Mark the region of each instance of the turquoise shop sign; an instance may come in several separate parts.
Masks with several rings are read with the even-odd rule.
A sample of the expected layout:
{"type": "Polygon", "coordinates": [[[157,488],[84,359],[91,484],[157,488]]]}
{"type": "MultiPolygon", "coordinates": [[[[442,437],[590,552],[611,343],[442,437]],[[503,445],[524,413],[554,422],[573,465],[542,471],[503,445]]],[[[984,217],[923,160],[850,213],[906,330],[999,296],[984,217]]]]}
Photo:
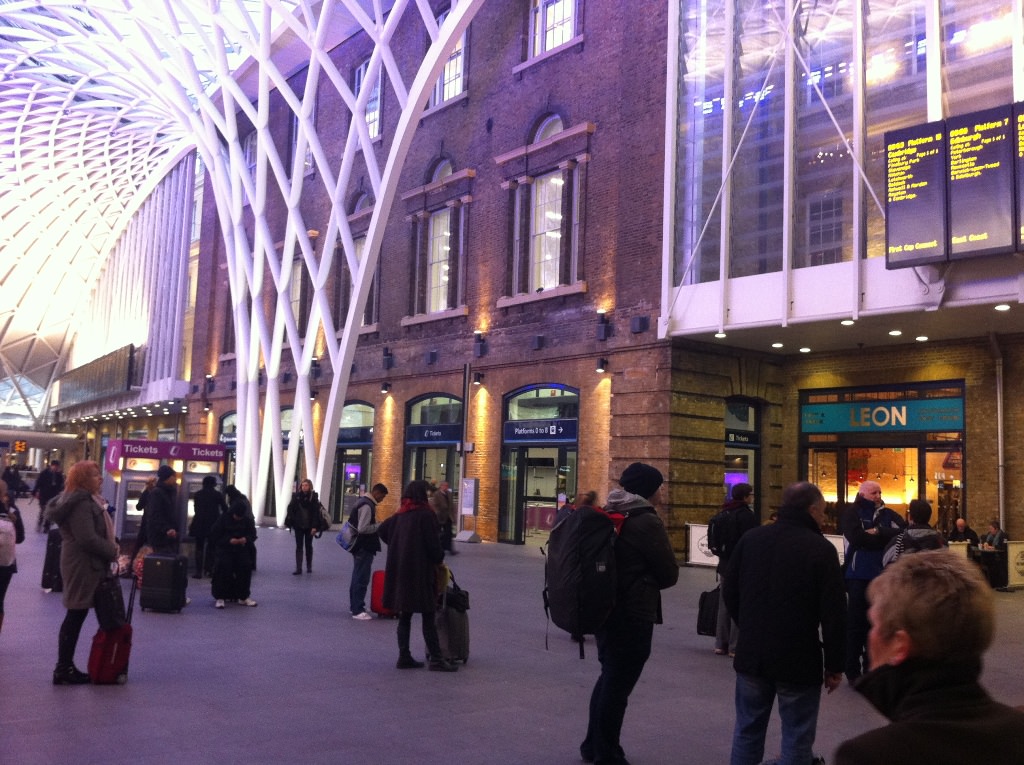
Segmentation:
{"type": "Polygon", "coordinates": [[[894,432],[927,431],[958,431],[964,428],[963,401],[960,397],[936,399],[871,402],[854,402],[809,404],[801,406],[801,432],[806,433],[894,432]]]}

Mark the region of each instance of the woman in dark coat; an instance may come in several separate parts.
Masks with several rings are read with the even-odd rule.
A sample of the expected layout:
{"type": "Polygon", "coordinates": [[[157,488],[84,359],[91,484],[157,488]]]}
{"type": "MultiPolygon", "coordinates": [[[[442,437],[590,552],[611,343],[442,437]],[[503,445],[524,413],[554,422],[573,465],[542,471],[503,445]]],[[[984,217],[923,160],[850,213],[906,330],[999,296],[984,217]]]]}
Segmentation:
{"type": "Polygon", "coordinates": [[[79,461],[68,472],[64,492],[56,498],[46,510],[46,521],[58,525],[62,537],[61,570],[64,584],[63,603],[67,611],[59,632],[57,664],[53,673],[53,684],[58,685],[73,685],[89,683],[89,676],[75,667],[74,656],[80,632],[101,580],[109,574],[111,562],[117,559],[118,551],[111,518],[99,501],[103,477],[98,464],[91,461],[79,461]]]}
{"type": "Polygon", "coordinates": [[[399,653],[397,667],[401,669],[424,667],[423,663],[414,659],[410,651],[411,620],[414,613],[422,614],[422,632],[428,650],[430,670],[452,672],[457,670],[457,666],[443,658],[435,625],[435,612],[437,600],[437,573],[444,556],[439,537],[439,528],[435,514],[429,504],[429,482],[418,480],[409,483],[403,494],[399,511],[377,527],[380,539],[388,545],[383,598],[383,606],[399,613],[397,634],[399,653]]]}
{"type": "Polygon", "coordinates": [[[293,494],[287,509],[285,525],[293,531],[296,542],[294,575],[301,575],[303,548],[305,549],[306,571],[310,574],[313,552],[313,537],[321,529],[320,502],[310,480],[304,479],[300,484],[299,491],[293,494]]]}

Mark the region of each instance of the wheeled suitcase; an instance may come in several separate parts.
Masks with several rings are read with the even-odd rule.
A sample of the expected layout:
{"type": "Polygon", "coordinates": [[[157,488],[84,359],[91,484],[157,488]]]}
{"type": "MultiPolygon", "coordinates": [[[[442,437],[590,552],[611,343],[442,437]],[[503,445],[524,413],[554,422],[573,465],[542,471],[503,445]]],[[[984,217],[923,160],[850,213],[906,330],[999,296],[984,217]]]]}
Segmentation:
{"type": "Polygon", "coordinates": [[[378,570],[373,572],[371,579],[371,610],[379,616],[387,618],[396,618],[398,614],[396,612],[384,607],[383,600],[385,574],[385,570],[378,570]]]}
{"type": "Polygon", "coordinates": [[[41,582],[42,589],[48,592],[63,592],[63,582],[60,567],[60,561],[62,545],[62,537],[59,529],[55,527],[48,532],[41,582]]]}
{"type": "Polygon", "coordinates": [[[717,585],[713,590],[704,592],[699,596],[697,630],[698,635],[715,636],[717,632],[717,623],[720,598],[720,590],[717,585]]]}
{"type": "Polygon", "coordinates": [[[469,654],[469,624],[468,620],[469,596],[468,592],[460,587],[455,580],[454,575],[450,574],[450,584],[440,598],[435,618],[435,622],[443,657],[451,661],[467,662],[469,654]]]}
{"type": "Polygon", "coordinates": [[[143,574],[139,597],[139,608],[169,612],[179,612],[186,604],[186,592],[188,581],[188,558],[183,555],[154,554],[146,555],[143,562],[143,574]]]}
{"type": "Polygon", "coordinates": [[[99,629],[93,638],[87,669],[92,684],[124,684],[127,680],[127,671],[131,650],[133,630],[131,621],[137,587],[133,578],[126,614],[126,622],[113,629],[99,629]]]}

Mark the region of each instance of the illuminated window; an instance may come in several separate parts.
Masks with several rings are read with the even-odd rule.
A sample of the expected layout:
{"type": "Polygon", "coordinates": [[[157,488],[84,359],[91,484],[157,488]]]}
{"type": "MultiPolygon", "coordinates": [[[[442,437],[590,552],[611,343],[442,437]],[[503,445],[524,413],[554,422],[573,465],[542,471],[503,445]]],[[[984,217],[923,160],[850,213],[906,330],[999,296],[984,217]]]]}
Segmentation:
{"type": "Polygon", "coordinates": [[[843,198],[838,195],[831,195],[820,199],[810,201],[808,205],[808,265],[814,266],[842,262],[843,258],[843,198]]]}
{"type": "Polygon", "coordinates": [[[532,33],[532,55],[537,56],[560,46],[572,39],[575,33],[576,0],[533,0],[531,21],[532,33]]]}
{"type": "MultiPolygon", "coordinates": [[[[294,166],[294,159],[298,151],[298,147],[301,128],[300,122],[298,116],[293,114],[291,120],[291,147],[293,162],[292,166],[294,166]]],[[[314,169],[314,161],[311,143],[307,139],[303,151],[303,158],[302,171],[303,175],[308,175],[312,173],[314,169]]]]}
{"type": "MultiPolygon", "coordinates": [[[[431,95],[429,106],[433,107],[450,100],[462,94],[465,89],[464,65],[465,61],[464,51],[466,38],[465,33],[459,39],[447,60],[441,75],[431,95]]],[[[439,27],[450,13],[450,9],[441,13],[437,18],[439,27]]]]}
{"type": "MultiPolygon", "coordinates": [[[[378,137],[381,131],[381,88],[380,75],[372,85],[372,90],[366,103],[365,117],[370,139],[378,137]]],[[[356,69],[355,77],[354,92],[358,99],[367,78],[369,67],[369,59],[356,69]]]]}
{"type": "Polygon", "coordinates": [[[427,185],[409,192],[406,197],[410,202],[422,205],[422,212],[412,217],[413,265],[415,282],[409,314],[413,316],[449,311],[461,304],[462,297],[460,276],[463,272],[464,252],[465,201],[469,196],[469,187],[473,174],[466,169],[454,175],[451,162],[443,159],[434,168],[427,185]]]}

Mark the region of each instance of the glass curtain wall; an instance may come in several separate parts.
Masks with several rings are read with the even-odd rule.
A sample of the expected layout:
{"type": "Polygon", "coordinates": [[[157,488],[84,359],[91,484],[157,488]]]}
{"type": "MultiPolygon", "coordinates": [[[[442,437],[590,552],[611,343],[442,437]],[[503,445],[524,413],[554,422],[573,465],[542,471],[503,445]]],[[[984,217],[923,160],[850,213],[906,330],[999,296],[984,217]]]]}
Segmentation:
{"type": "Polygon", "coordinates": [[[674,275],[676,286],[763,273],[884,256],[885,156],[882,145],[886,131],[1013,102],[1012,30],[1021,24],[1006,0],[865,0],[860,4],[842,0],[764,2],[760,0],[682,0],[679,35],[680,94],[678,103],[674,275]]]}

